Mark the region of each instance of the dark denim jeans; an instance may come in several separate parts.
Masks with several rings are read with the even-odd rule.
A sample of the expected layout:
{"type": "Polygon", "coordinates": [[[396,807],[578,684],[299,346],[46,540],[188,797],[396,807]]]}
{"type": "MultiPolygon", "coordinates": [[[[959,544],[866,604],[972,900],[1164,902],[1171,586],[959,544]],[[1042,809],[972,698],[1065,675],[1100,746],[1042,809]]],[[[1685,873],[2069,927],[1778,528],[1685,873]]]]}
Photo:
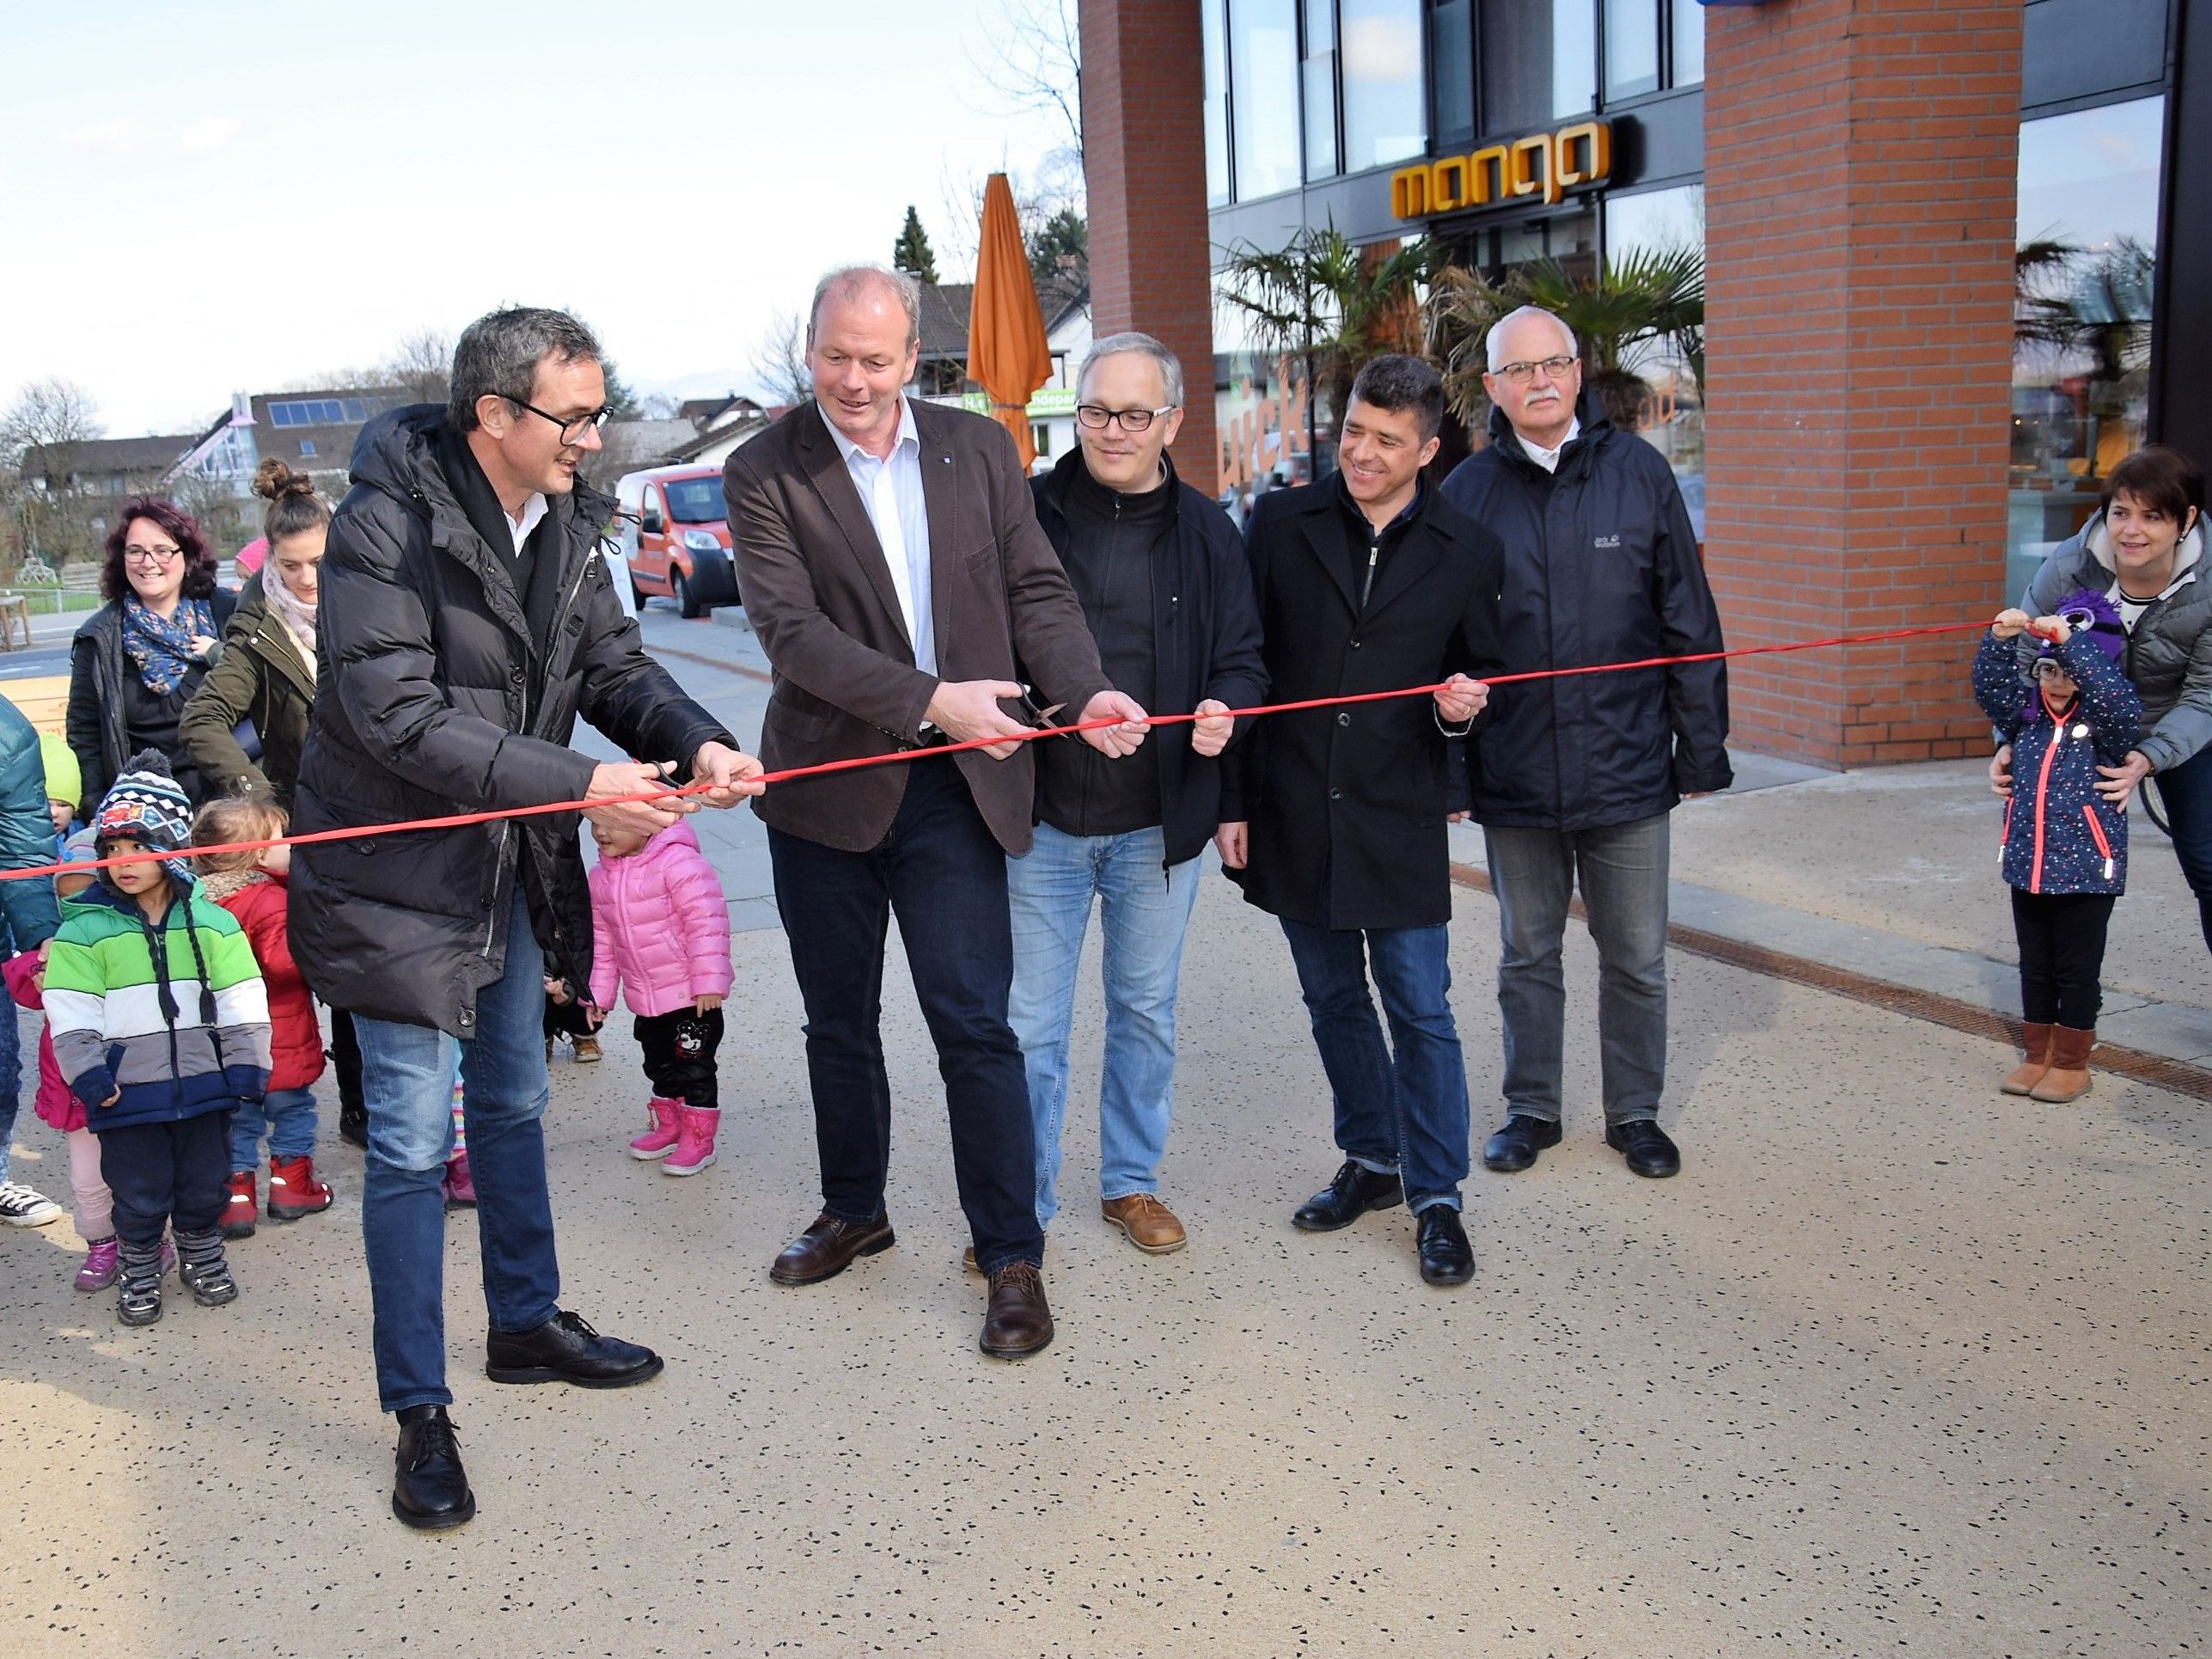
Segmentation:
{"type": "Polygon", "coordinates": [[[1503,1023],[1506,1112],[1557,1122],[1561,1117],[1565,995],[1561,949],[1571,898],[1579,882],[1600,963],[1598,1009],[1602,1089],[1608,1124],[1655,1119],[1664,1085],[1667,1038],[1665,952],[1669,867],[1669,817],[1662,814],[1629,823],[1567,833],[1550,829],[1485,827],[1488,867],[1499,907],[1502,943],[1498,992],[1503,1023]]]}
{"type": "Polygon", "coordinates": [[[899,812],[883,842],[864,853],[837,850],[772,829],[769,836],[777,898],[806,1013],[806,1051],[815,1110],[824,1211],[839,1219],[865,1222],[882,1214],[889,1160],[891,1103],[880,1033],[883,970],[889,921],[895,910],[919,1001],[937,1050],[948,1104],[956,1182],[980,1264],[987,1271],[1015,1260],[1041,1263],[1043,1240],[1036,1210],[1035,1142],[1022,1054],[1007,1019],[1012,958],[1005,855],[984,823],[957,767],[946,758],[925,758],[912,764],[899,812]]]}
{"type": "Polygon", "coordinates": [[[478,995],[476,1036],[464,1044],[434,1029],[355,1016],[369,1122],[362,1221],[374,1310],[374,1350],[382,1410],[452,1402],[445,1383],[443,1279],[446,1225],[441,1182],[452,1147],[454,1068],[463,1080],[468,1154],[476,1189],[482,1276],[492,1330],[530,1331],[554,1315],[559,1288],[541,1122],[548,1096],[542,1033],[543,961],[519,892],[513,900],[504,976],[478,995]]]}
{"type": "Polygon", "coordinates": [[[2152,781],[2157,787],[2180,867],[2199,903],[2200,924],[2209,947],[2212,947],[2212,749],[2207,749],[2171,771],[2154,774],[2152,781]]]}
{"type": "Polygon", "coordinates": [[[1415,1211],[1439,1203],[1461,1208],[1459,1187],[1469,1170],[1470,1110],[1463,1053],[1450,1005],[1447,928],[1441,925],[1395,929],[1331,930],[1283,918],[1317,1049],[1333,1091],[1335,1141],[1347,1157],[1373,1171],[1401,1173],[1408,1208],[1415,1211]],[[1391,1031],[1388,1045],[1368,987],[1371,971],[1391,1031]]]}

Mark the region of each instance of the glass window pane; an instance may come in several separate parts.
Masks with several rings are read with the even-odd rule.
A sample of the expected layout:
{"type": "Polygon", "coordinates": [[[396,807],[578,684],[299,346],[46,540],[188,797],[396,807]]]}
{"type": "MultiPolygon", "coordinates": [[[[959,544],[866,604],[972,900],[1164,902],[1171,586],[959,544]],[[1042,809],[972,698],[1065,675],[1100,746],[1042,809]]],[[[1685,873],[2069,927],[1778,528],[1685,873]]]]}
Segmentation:
{"type": "Polygon", "coordinates": [[[1427,146],[1427,110],[1422,74],[1422,21],[1421,0],[1341,0],[1342,67],[1346,171],[1356,171],[1422,155],[1427,146]]]}
{"type": "Polygon", "coordinates": [[[1305,58],[1302,68],[1303,113],[1305,143],[1305,177],[1311,181],[1335,176],[1341,171],[1337,140],[1337,117],[1335,0],[1305,0],[1305,58]]]}
{"type": "Polygon", "coordinates": [[[2020,595],[2043,556],[2080,529],[2094,510],[2104,477],[2145,440],[2152,291],[2164,124],[2164,99],[2152,98],[2023,122],[2020,129],[2007,594],[2020,595]]]}
{"type": "Polygon", "coordinates": [[[1671,0],[1672,86],[1684,87],[1702,83],[1704,77],[1705,7],[1697,0],[1671,0]]]}
{"type": "MultiPolygon", "coordinates": [[[[1623,352],[1622,364],[1642,380],[1646,389],[1636,410],[1635,432],[1667,458],[1700,538],[1705,528],[1705,474],[1702,328],[1677,335],[1643,340],[1623,352]]],[[[1702,184],[1608,198],[1604,205],[1604,254],[1609,269],[1616,272],[1636,259],[1704,250],[1705,202],[1702,184]]]]}
{"type": "Polygon", "coordinates": [[[1604,0],[1605,18],[1606,94],[1609,100],[1625,98],[1657,90],[1659,84],[1659,0],[1604,0]]]}
{"type": "Polygon", "coordinates": [[[1201,6],[1204,84],[1204,138],[1208,208],[1226,205],[1231,199],[1228,161],[1227,78],[1224,22],[1224,0],[1203,0],[1201,6]]]}
{"type": "Polygon", "coordinates": [[[1463,145],[1472,141],[1475,132],[1473,73],[1473,0],[1434,0],[1430,15],[1430,57],[1436,144],[1439,147],[1463,145]]]}
{"type": "Polygon", "coordinates": [[[1595,108],[1596,43],[1594,0],[1552,0],[1552,115],[1563,117],[1587,113],[1595,108]]]}
{"type": "Polygon", "coordinates": [[[1299,181],[1298,66],[1294,0],[1231,0],[1229,33],[1236,196],[1248,201],[1295,188],[1299,181]]]}

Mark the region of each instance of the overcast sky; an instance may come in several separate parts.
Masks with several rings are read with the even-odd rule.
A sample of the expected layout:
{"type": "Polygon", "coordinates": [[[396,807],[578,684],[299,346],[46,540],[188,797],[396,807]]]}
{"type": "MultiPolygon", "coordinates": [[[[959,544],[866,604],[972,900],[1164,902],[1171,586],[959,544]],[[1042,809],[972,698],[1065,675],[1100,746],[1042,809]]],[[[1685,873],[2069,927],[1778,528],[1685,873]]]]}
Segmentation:
{"type": "Polygon", "coordinates": [[[50,4],[0,0],[9,75],[0,111],[0,403],[32,379],[63,375],[91,391],[111,436],[191,430],[213,418],[235,390],[267,390],[335,368],[374,363],[412,329],[458,326],[505,301],[565,305],[586,317],[632,384],[702,393],[742,383],[775,306],[801,310],[816,275],[834,262],[886,258],[909,202],[918,205],[946,267],[946,181],[1028,167],[1056,142],[1042,119],[1009,116],[970,68],[1001,12],[1000,0],[696,0],[510,3],[510,0],[50,4]]]}

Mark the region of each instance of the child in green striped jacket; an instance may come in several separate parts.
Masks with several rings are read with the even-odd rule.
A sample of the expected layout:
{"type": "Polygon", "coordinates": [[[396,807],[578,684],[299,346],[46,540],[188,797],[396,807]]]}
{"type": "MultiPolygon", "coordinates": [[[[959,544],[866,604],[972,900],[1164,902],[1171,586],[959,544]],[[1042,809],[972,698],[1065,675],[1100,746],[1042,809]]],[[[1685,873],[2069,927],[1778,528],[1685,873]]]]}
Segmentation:
{"type": "MultiPolygon", "coordinates": [[[[201,897],[185,858],[169,856],[102,870],[99,883],[82,894],[49,947],[43,995],[56,1061],[100,1142],[102,1177],[112,1193],[119,1246],[119,1319],[126,1325],[149,1325],[162,1317],[161,1252],[164,1227],[173,1227],[181,1277],[202,1307],[226,1304],[239,1294],[225,1258],[220,1221],[228,1200],[229,1129],[238,1103],[264,1095],[272,1053],[266,992],[250,944],[235,917],[201,897]]],[[[191,804],[157,752],[135,755],[100,805],[94,826],[100,858],[141,851],[180,855],[190,844],[191,804]]]]}

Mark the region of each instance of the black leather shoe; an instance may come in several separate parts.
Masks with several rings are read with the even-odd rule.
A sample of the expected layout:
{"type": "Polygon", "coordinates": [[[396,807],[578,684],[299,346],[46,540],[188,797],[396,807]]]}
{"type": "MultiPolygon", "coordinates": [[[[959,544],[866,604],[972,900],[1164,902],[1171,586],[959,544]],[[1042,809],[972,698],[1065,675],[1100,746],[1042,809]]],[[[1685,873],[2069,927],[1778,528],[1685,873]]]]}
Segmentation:
{"type": "Polygon", "coordinates": [[[645,1347],[599,1335],[583,1318],[571,1312],[562,1311],[535,1330],[521,1332],[492,1331],[488,1337],[486,1375],[495,1382],[523,1384],[564,1380],[587,1388],[625,1387],[650,1380],[665,1368],[661,1357],[645,1347]]]}
{"type": "Polygon", "coordinates": [[[1430,1284],[1454,1286],[1468,1283],[1474,1272],[1474,1257],[1458,1212],[1448,1204],[1436,1203],[1421,1209],[1417,1218],[1417,1247],[1421,1276],[1430,1284]]]}
{"type": "Polygon", "coordinates": [[[1517,1113],[1509,1115],[1504,1126],[1486,1142],[1482,1156],[1486,1167],[1495,1172],[1518,1172],[1534,1166],[1540,1151],[1560,1145],[1562,1129],[1559,1122],[1517,1113]]]}
{"type": "Polygon", "coordinates": [[[1329,1231],[1345,1227],[1371,1210],[1391,1208],[1403,1202],[1402,1188],[1398,1175],[1373,1172],[1353,1160],[1346,1160],[1326,1189],[1312,1197],[1293,1214],[1293,1225],[1305,1231],[1329,1231]]]}
{"type": "Polygon", "coordinates": [[[353,1145],[365,1150],[368,1144],[366,1105],[347,1103],[341,1105],[339,1120],[339,1131],[341,1137],[353,1145]]]}
{"type": "Polygon", "coordinates": [[[458,1527],[474,1518],[477,1506],[461,1465],[453,1428],[443,1406],[423,1405],[400,1411],[392,1507],[394,1515],[406,1525],[420,1530],[438,1530],[458,1527]]]}
{"type": "Polygon", "coordinates": [[[823,1212],[780,1252],[770,1269],[770,1278],[776,1283],[794,1286],[817,1283],[840,1274],[860,1256],[877,1253],[891,1247],[895,1240],[887,1214],[865,1223],[840,1220],[823,1212]]]}
{"type": "Polygon", "coordinates": [[[1677,1174],[1682,1165],[1678,1148],[1653,1120],[1641,1120],[1608,1127],[1605,1136],[1606,1145],[1624,1154],[1629,1169],[1639,1176],[1652,1178],[1664,1178],[1677,1174]]]}

